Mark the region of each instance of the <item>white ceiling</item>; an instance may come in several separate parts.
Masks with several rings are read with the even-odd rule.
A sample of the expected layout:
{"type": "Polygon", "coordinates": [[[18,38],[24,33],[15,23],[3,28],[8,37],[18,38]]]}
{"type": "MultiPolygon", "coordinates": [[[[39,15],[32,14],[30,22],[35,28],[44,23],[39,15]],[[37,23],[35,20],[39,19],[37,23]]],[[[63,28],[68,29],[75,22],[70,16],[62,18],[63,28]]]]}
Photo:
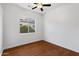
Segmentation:
{"type": "Polygon", "coordinates": [[[50,8],[54,7],[55,3],[53,3],[52,2],[51,7],[43,7],[44,11],[40,11],[40,10],[41,9],[37,8],[33,10],[32,9],[34,5],[33,3],[18,3],[15,5],[21,6],[19,7],[25,8],[32,11],[40,13],[44,13],[50,9],[50,8]]]}
{"type": "Polygon", "coordinates": [[[40,10],[41,9],[37,8],[33,10],[31,9],[35,6],[34,5],[33,3],[16,3],[16,5],[21,6],[19,7],[25,8],[31,11],[32,11],[43,14],[46,12],[50,11],[50,10],[61,6],[66,4],[68,3],[51,3],[51,7],[43,7],[44,11],[40,11],[40,10]]]}

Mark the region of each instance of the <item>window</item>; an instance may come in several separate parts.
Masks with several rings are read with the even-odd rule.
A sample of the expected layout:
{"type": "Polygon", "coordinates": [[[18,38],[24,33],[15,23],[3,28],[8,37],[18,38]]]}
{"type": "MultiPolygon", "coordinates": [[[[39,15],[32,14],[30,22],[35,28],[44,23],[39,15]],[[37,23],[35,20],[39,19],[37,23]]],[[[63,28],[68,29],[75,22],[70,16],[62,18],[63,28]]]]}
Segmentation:
{"type": "Polygon", "coordinates": [[[26,18],[24,19],[20,19],[20,33],[31,33],[35,32],[35,20],[31,18],[26,18]]]}

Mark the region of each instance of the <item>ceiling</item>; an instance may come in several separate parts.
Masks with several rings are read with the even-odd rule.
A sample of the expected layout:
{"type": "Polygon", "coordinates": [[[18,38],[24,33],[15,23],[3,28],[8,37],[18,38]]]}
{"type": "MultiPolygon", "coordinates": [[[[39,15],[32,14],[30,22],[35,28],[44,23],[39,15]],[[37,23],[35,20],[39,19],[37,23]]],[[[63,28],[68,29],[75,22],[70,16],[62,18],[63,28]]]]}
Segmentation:
{"type": "Polygon", "coordinates": [[[37,8],[33,10],[31,9],[35,6],[34,5],[33,3],[19,3],[15,4],[21,7],[24,8],[25,8],[32,11],[39,13],[44,13],[50,9],[50,8],[54,7],[55,3],[52,3],[50,7],[43,7],[44,11],[40,11],[40,10],[41,9],[37,8]]]}

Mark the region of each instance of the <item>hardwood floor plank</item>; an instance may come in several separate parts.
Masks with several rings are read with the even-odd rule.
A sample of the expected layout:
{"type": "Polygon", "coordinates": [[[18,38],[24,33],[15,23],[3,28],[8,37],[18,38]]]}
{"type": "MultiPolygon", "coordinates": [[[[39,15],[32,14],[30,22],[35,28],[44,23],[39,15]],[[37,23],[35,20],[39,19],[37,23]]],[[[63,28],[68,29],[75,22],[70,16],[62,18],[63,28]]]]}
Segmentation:
{"type": "Polygon", "coordinates": [[[43,41],[40,41],[28,44],[16,47],[4,50],[2,56],[79,56],[79,53],[77,53],[75,52],[61,47],[47,42],[42,40],[43,41]]]}

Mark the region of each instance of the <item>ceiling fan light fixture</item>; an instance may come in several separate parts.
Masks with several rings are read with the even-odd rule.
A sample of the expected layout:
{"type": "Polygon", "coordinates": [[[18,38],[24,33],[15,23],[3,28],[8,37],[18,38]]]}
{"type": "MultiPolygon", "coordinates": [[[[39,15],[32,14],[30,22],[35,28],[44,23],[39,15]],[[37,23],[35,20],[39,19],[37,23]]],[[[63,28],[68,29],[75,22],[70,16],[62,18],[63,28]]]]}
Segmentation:
{"type": "Polygon", "coordinates": [[[42,4],[40,3],[36,6],[39,8],[43,8],[42,4]]]}
{"type": "Polygon", "coordinates": [[[50,7],[51,5],[52,4],[47,4],[37,3],[33,3],[35,6],[36,4],[36,6],[32,8],[32,10],[38,8],[42,11],[44,10],[43,7],[50,7]]]}

